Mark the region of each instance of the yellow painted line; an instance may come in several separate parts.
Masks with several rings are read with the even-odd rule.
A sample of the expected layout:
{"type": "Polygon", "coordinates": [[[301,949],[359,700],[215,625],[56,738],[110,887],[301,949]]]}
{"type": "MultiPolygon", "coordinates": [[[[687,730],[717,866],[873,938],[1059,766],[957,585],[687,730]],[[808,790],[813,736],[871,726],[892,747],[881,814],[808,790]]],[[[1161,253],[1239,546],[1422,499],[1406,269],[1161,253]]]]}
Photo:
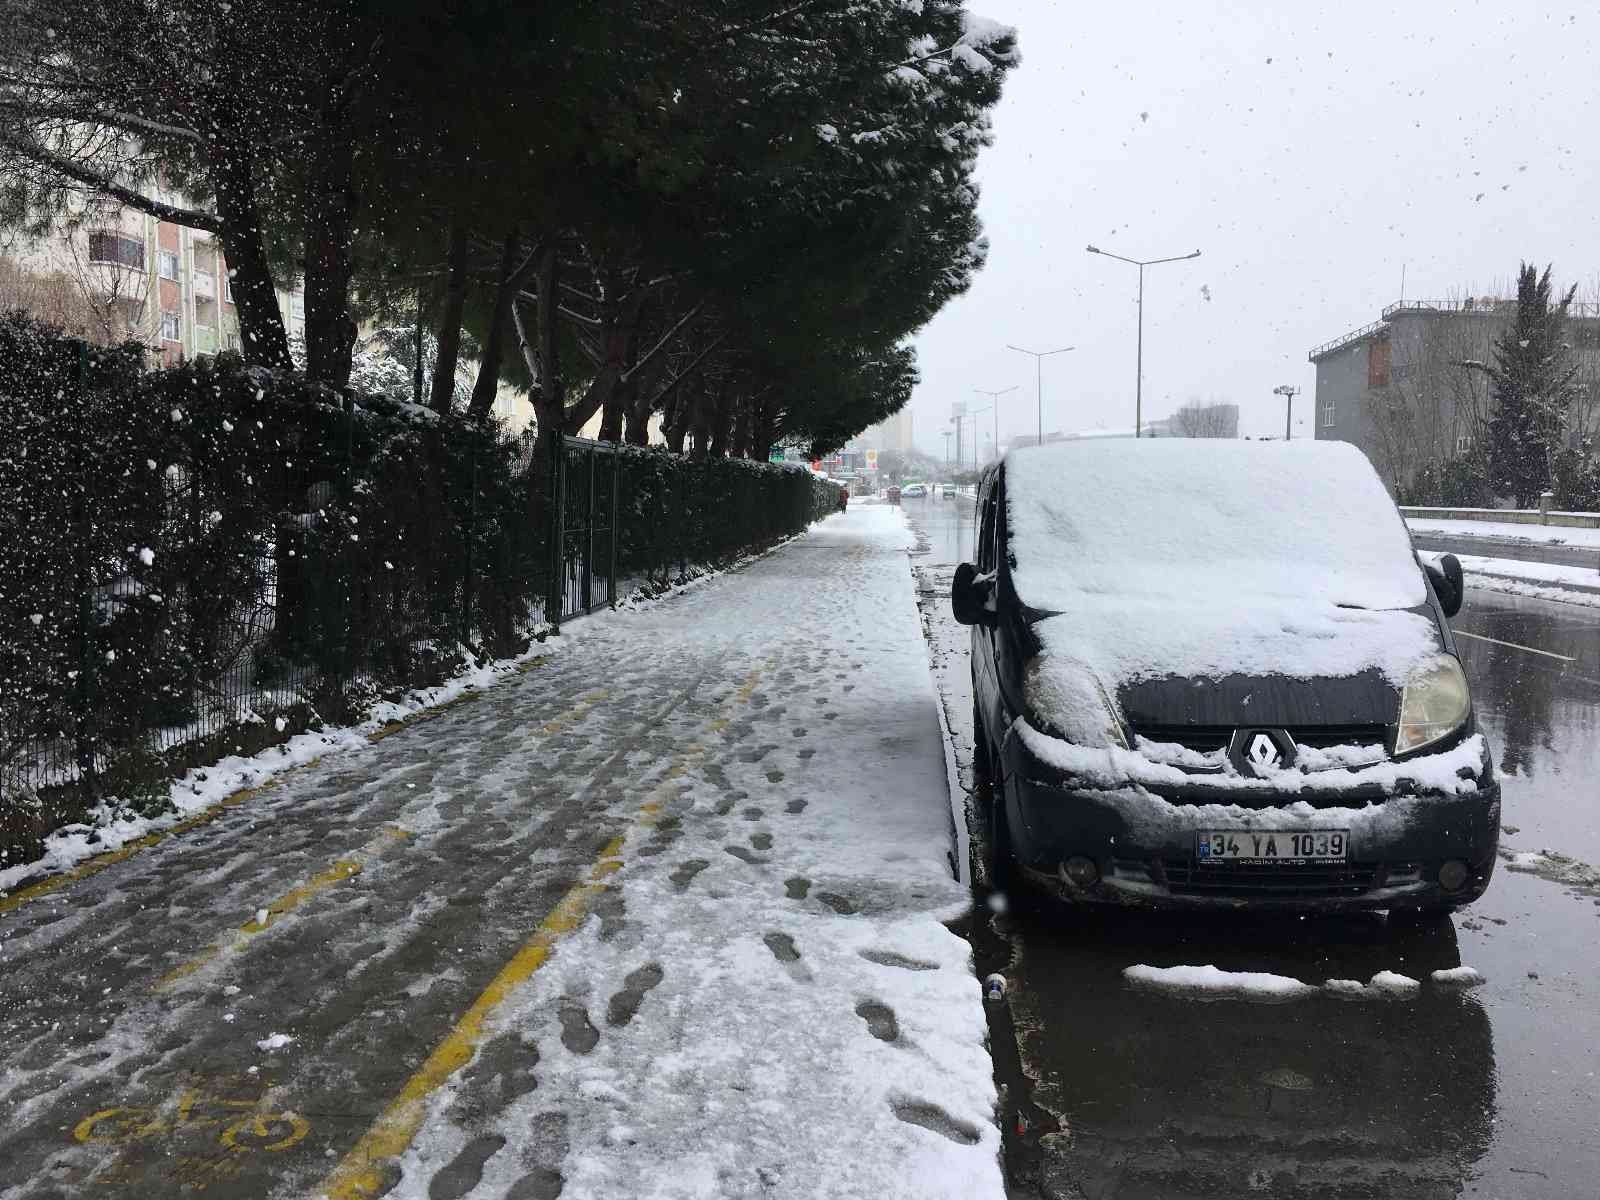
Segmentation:
{"type": "Polygon", "coordinates": [[[395,840],[411,837],[409,831],[396,827],[389,827],[349,857],[336,862],[265,906],[265,920],[253,918],[241,927],[229,938],[216,943],[160,978],[153,986],[153,991],[164,992],[225,954],[238,952],[247,946],[251,938],[271,927],[281,918],[322,892],[361,873],[367,863],[395,840]]]}
{"type": "MultiPolygon", "coordinates": [[[[0,915],[96,874],[164,841],[208,824],[224,813],[279,785],[290,775],[318,766],[323,755],[303,763],[294,765],[262,784],[249,786],[228,795],[212,806],[167,828],[128,842],[118,849],[85,861],[66,871],[18,889],[0,898],[0,915]]],[[[369,743],[376,743],[412,726],[437,717],[448,710],[484,694],[484,689],[474,689],[441,704],[388,724],[367,735],[369,743]]],[[[517,667],[516,673],[524,673],[548,661],[550,655],[541,655],[517,667]]]]}
{"type": "Polygon", "coordinates": [[[486,1020],[514,989],[533,975],[548,960],[558,939],[580,926],[594,897],[604,888],[604,880],[622,868],[620,855],[626,834],[608,841],[586,879],[568,892],[474,1002],[460,1020],[315,1193],[330,1200],[359,1200],[380,1195],[385,1183],[383,1164],[405,1153],[424,1119],[427,1098],[471,1060],[484,1036],[486,1020]]]}
{"type": "MultiPolygon", "coordinates": [[[[560,938],[580,927],[594,898],[607,887],[606,880],[622,869],[621,851],[629,835],[658,823],[663,801],[673,793],[672,783],[688,772],[688,759],[705,754],[703,747],[694,744],[675,761],[640,808],[629,829],[606,844],[584,880],[568,891],[525,943],[493,979],[420,1068],[408,1080],[374,1123],[313,1194],[325,1200],[366,1200],[381,1194],[387,1181],[384,1166],[405,1153],[422,1126],[429,1097],[472,1059],[485,1036],[488,1018],[513,990],[531,978],[548,960],[560,938]]],[[[761,674],[759,667],[749,677],[739,699],[747,700],[761,674]]]]}
{"type": "MultiPolygon", "coordinates": [[[[242,789],[223,798],[211,807],[185,819],[164,830],[149,834],[129,842],[117,849],[90,859],[69,870],[22,888],[0,899],[0,915],[12,911],[28,903],[102,871],[168,839],[206,825],[231,808],[236,807],[277,786],[284,777],[280,776],[263,784],[242,789]]],[[[312,766],[317,759],[294,769],[312,766]]]]}
{"type": "Polygon", "coordinates": [[[539,732],[546,734],[555,734],[583,716],[598,703],[608,698],[610,693],[607,689],[600,689],[583,697],[570,709],[554,718],[541,727],[539,732]]]}

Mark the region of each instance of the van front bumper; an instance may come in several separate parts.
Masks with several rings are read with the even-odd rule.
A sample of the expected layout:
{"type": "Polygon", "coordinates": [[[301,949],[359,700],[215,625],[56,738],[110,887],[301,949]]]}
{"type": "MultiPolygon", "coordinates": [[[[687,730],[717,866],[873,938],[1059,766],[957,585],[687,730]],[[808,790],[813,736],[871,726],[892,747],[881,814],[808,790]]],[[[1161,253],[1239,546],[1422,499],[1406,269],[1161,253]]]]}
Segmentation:
{"type": "Polygon", "coordinates": [[[1388,787],[1336,789],[1308,774],[1299,790],[1263,796],[1260,788],[1230,796],[1225,780],[1201,779],[1194,788],[1157,788],[1135,783],[1108,787],[1102,777],[1089,786],[1038,760],[1018,738],[1008,737],[1002,754],[1007,835],[1023,880],[1068,902],[1177,909],[1251,908],[1320,909],[1446,908],[1470,903],[1484,893],[1493,874],[1500,826],[1500,792],[1485,743],[1473,778],[1453,790],[1416,788],[1403,780],[1388,787]],[[1261,831],[1348,830],[1346,861],[1215,862],[1196,855],[1201,833],[1261,831]],[[1440,883],[1440,872],[1448,863],[1465,865],[1465,880],[1451,891],[1440,883]],[[1094,863],[1093,879],[1086,882],[1083,862],[1070,874],[1066,863],[1076,859],[1094,863]]]}

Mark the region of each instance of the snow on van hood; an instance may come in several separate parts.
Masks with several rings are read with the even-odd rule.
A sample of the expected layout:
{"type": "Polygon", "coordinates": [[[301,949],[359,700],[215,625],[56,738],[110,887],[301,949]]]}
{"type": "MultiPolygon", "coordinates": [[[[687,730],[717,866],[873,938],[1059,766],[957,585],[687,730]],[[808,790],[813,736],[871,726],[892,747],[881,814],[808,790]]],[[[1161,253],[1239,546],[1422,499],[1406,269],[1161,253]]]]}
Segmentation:
{"type": "Polygon", "coordinates": [[[1432,619],[1409,610],[1426,604],[1426,589],[1403,521],[1362,452],[1341,442],[1280,443],[1197,439],[1068,442],[1012,452],[1005,461],[1012,586],[1031,609],[1061,614],[1034,626],[1042,645],[1040,674],[1055,677],[1063,693],[1077,690],[1065,677],[1090,671],[1111,697],[1125,683],[1160,677],[1213,678],[1231,674],[1307,678],[1354,675],[1374,668],[1397,687],[1442,644],[1432,619]]]}

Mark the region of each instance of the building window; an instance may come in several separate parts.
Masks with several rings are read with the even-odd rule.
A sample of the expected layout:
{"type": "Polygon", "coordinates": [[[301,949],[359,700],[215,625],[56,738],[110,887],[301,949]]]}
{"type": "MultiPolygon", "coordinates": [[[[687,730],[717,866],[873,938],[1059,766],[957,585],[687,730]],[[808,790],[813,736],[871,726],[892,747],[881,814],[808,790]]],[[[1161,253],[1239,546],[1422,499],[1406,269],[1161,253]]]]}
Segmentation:
{"type": "Polygon", "coordinates": [[[89,258],[92,263],[111,264],[143,269],[145,264],[143,240],[118,233],[101,231],[88,234],[89,258]]]}
{"type": "Polygon", "coordinates": [[[1336,403],[1331,397],[1323,401],[1322,408],[1322,425],[1326,428],[1333,428],[1336,423],[1336,403]]]}
{"type": "Polygon", "coordinates": [[[163,311],[161,314],[160,333],[162,340],[173,341],[181,340],[180,314],[173,312],[163,311]]]}
{"type": "Polygon", "coordinates": [[[158,254],[158,272],[161,278],[177,281],[179,277],[179,257],[176,252],[161,250],[158,254]]]}
{"type": "Polygon", "coordinates": [[[227,271],[224,275],[224,297],[227,303],[234,303],[234,297],[232,283],[232,271],[227,271]]]}
{"type": "Polygon", "coordinates": [[[1471,448],[1472,440],[1469,434],[1458,434],[1456,438],[1456,451],[1457,455],[1465,455],[1471,448]]]}
{"type": "Polygon", "coordinates": [[[1382,388],[1390,385],[1391,377],[1392,345],[1389,341],[1380,339],[1372,342],[1369,349],[1368,368],[1368,388],[1382,388]]]}

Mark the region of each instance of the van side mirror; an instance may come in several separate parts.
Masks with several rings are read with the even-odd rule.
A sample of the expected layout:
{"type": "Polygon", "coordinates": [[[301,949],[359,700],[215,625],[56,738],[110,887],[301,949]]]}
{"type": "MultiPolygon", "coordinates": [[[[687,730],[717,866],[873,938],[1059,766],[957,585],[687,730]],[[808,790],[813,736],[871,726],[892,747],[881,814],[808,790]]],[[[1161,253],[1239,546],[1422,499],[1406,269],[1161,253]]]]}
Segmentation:
{"type": "Polygon", "coordinates": [[[1445,617],[1452,618],[1459,612],[1464,599],[1464,579],[1460,562],[1454,554],[1446,553],[1439,558],[1437,566],[1430,564],[1425,567],[1445,617]]]}
{"type": "Polygon", "coordinates": [[[996,614],[988,603],[993,596],[994,578],[979,579],[975,566],[970,563],[962,563],[956,569],[952,586],[951,601],[954,618],[961,624],[993,626],[997,624],[996,614]]]}

